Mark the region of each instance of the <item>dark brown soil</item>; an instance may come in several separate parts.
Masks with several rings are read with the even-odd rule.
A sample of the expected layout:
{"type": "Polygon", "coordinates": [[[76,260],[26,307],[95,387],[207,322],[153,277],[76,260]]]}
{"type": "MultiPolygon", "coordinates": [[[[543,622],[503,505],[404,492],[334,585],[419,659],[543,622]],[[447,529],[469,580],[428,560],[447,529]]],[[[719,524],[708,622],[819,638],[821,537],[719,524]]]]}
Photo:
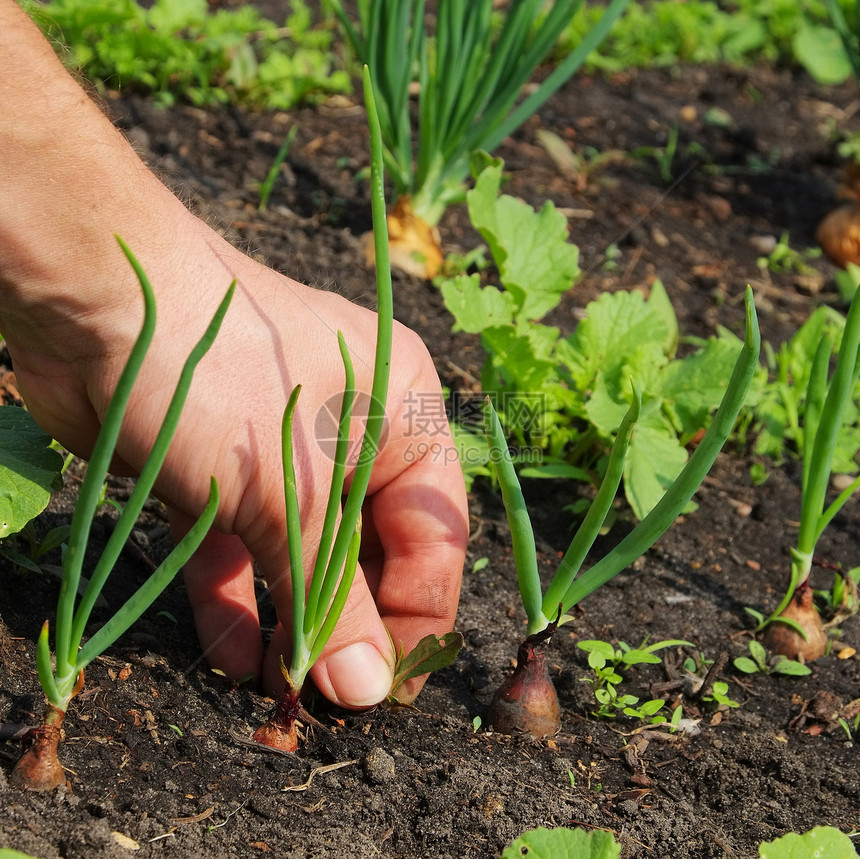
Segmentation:
{"type": "MultiPolygon", "coordinates": [[[[86,688],[69,710],[61,753],[69,784],[48,797],[19,794],[5,785],[18,743],[0,744],[0,843],[43,857],[118,857],[130,849],[115,832],[139,844],[138,856],[421,857],[493,857],[524,830],[539,824],[608,828],[623,843],[623,857],[754,857],[758,842],[821,824],[860,830],[860,784],[857,745],[812,719],[795,724],[805,702],[826,691],[846,703],[860,696],[860,660],[827,655],[806,679],[738,675],[729,663],[723,674],[741,707],[721,714],[702,706],[697,736],[653,735],[645,748],[630,735],[637,723],[592,718],[586,663],[575,639],[689,639],[709,659],[745,652],[750,624],[743,606],[772,610],[782,593],[799,511],[798,469],[773,469],[767,483],[753,488],[745,452],[727,453],[699,496],[700,510],[677,524],[639,564],[587,599],[554,641],[550,656],[563,710],[563,731],[551,742],[527,742],[473,729],[495,688],[510,669],[524,626],[503,511],[495,493],[478,484],[471,497],[473,527],[458,625],[467,643],[454,666],[432,677],[414,709],[336,712],[318,702],[311,708],[324,725],[295,757],[271,755],[245,744],[271,704],[249,688],[234,689],[202,663],[182,585],[177,582],[131,632],[88,672],[86,688]],[[485,556],[490,564],[472,573],[473,562],[485,556]]],[[[550,199],[567,212],[586,274],[551,319],[567,333],[584,304],[603,290],[645,288],[654,276],[663,279],[686,334],[708,335],[718,323],[740,330],[743,286],[754,283],[764,337],[776,343],[791,334],[819,302],[837,303],[829,262],[813,260],[816,277],[760,273],[758,241],[788,233],[792,249],[812,248],[816,223],[832,206],[842,167],[825,127],[858,132],[856,85],[826,91],[787,71],[689,68],[574,80],[500,152],[512,177],[507,189],[537,206],[550,199]],[[536,141],[537,129],[553,129],[578,151],[664,147],[674,126],[680,135],[670,183],[660,178],[654,159],[627,159],[594,173],[582,187],[562,175],[536,141]],[[726,111],[726,126],[704,121],[710,109],[726,111]]],[[[372,304],[374,282],[362,263],[359,236],[370,227],[367,183],[354,177],[369,162],[362,107],[346,101],[284,115],[248,115],[237,110],[155,109],[147,98],[110,96],[109,108],[143,155],[214,224],[272,265],[297,278],[372,304]],[[266,214],[256,213],[257,189],[290,125],[299,132],[266,214]]],[[[0,682],[0,722],[32,724],[43,708],[33,660],[35,636],[56,602],[57,581],[0,563],[0,603],[6,627],[0,682]]],[[[477,337],[450,333],[451,322],[432,283],[395,276],[396,315],[425,336],[446,385],[472,388],[483,358],[477,337]]],[[[549,574],[568,538],[570,518],[562,506],[584,490],[574,484],[526,486],[539,536],[541,567],[549,574]]],[[[114,606],[148,570],[143,556],[160,557],[168,539],[155,503],[106,598],[114,606]]],[[[856,499],[837,517],[818,548],[826,562],[853,568],[860,557],[860,515],[856,499]]],[[[457,208],[441,224],[446,249],[472,247],[478,240],[457,208]]],[[[627,689],[641,696],[667,677],[660,665],[631,670],[627,689]]],[[[857,618],[845,622],[842,642],[858,645],[857,618]]],[[[72,482],[50,521],[65,521],[72,482]]],[[[688,697],[684,713],[698,715],[688,697]]]]}

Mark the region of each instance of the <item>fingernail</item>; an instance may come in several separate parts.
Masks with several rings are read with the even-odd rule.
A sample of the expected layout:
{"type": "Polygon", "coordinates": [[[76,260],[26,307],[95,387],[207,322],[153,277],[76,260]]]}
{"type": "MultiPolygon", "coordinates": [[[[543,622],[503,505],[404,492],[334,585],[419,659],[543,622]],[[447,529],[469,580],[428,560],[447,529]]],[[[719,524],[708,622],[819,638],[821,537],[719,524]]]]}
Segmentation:
{"type": "Polygon", "coordinates": [[[326,662],[326,666],[332,687],[340,702],[345,705],[357,707],[373,706],[383,700],[388,693],[393,679],[392,669],[378,650],[371,643],[362,642],[348,646],[329,657],[326,662]]]}

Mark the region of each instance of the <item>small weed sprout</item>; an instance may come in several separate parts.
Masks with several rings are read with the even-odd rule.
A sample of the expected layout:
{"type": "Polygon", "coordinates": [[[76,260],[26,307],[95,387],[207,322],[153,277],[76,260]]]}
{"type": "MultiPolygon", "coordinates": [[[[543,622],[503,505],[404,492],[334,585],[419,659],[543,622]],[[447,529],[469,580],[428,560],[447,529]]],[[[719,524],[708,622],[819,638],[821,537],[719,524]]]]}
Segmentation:
{"type": "Polygon", "coordinates": [[[600,530],[614,500],[623,471],[626,450],[638,418],[642,399],[634,383],[634,401],[623,421],[613,445],[603,480],[593,502],[544,594],[538,572],[533,531],[513,462],[497,415],[489,398],[484,402],[485,429],[512,536],[513,554],[520,592],[528,621],[528,636],[519,648],[516,671],[501,685],[490,706],[489,723],[495,729],[508,734],[520,729],[539,737],[555,733],[560,727],[558,701],[546,668],[546,649],[559,624],[571,619],[566,615],[577,603],[627,567],[652,546],[690,502],[729,435],[746,396],[758,362],[760,340],[751,288],[746,288],[746,334],[723,400],[710,426],[678,477],[648,515],[613,549],[580,576],[580,568],[600,530]]]}
{"type": "Polygon", "coordinates": [[[590,684],[598,707],[592,714],[599,718],[613,718],[620,714],[642,719],[649,719],[655,724],[667,721],[664,716],[657,715],[665,703],[662,699],[655,699],[640,703],[640,698],[629,694],[619,694],[618,687],[625,680],[618,670],[641,664],[658,664],[662,661],[656,654],[657,650],[675,646],[693,646],[690,642],[679,640],[665,640],[649,645],[644,644],[637,648],[632,648],[624,642],[619,642],[617,647],[608,642],[600,640],[585,640],[577,643],[578,647],[588,654],[588,663],[593,672],[593,676],[580,679],[590,684]]]}
{"type": "Polygon", "coordinates": [[[65,782],[65,774],[56,754],[62,725],[70,701],[83,687],[85,668],[109,647],[147,610],[200,544],[214,521],[219,501],[217,485],[212,478],[208,502],[196,523],[151,576],[97,632],[84,642],[87,624],[105,583],[111,573],[158,476],[183,408],[196,366],[214,341],[236,286],[232,284],[207,329],[186,362],[161,427],[133,491],[79,599],[83,565],[91,527],[98,506],[105,477],[114,452],[133,385],[149,347],[155,327],[155,297],[145,273],[124,242],[117,240],[136,273],[144,296],[145,313],[143,326],[108,406],[75,507],[63,560],[62,583],[58,601],[53,662],[50,649],[48,620],[43,625],[36,647],[36,672],[47,699],[47,709],[41,726],[32,729],[23,737],[24,752],[11,773],[11,783],[22,789],[49,790],[65,782]]]}
{"type": "Polygon", "coordinates": [[[749,657],[743,656],[735,658],[733,662],[736,669],[745,674],[778,674],[794,676],[804,676],[811,673],[811,668],[795,660],[790,659],[780,654],[769,656],[766,650],[761,643],[755,640],[751,640],[748,647],[749,657]]]}
{"type": "Polygon", "coordinates": [[[816,274],[816,270],[807,264],[807,260],[821,257],[821,249],[810,249],[804,252],[796,251],[789,246],[789,234],[785,231],[769,254],[758,258],[757,265],[763,273],[779,273],[788,272],[805,275],[816,274]]]}
{"type": "Polygon", "coordinates": [[[267,208],[269,199],[276,181],[298,131],[298,125],[293,125],[290,129],[277,153],[265,179],[261,184],[259,189],[260,199],[258,207],[258,212],[265,212],[267,208]]]}
{"type": "Polygon", "coordinates": [[[715,681],[712,686],[710,693],[703,695],[701,700],[706,703],[711,703],[715,704],[719,707],[732,708],[732,709],[740,707],[740,703],[729,697],[729,685],[724,681],[715,681]]]}

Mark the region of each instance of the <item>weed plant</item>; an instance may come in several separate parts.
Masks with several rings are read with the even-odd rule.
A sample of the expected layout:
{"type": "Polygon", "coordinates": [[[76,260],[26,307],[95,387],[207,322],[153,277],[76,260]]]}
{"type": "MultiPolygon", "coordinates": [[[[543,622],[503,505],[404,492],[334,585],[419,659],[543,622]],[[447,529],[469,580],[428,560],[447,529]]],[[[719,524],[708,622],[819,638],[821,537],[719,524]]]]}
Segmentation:
{"type": "MultiPolygon", "coordinates": [[[[639,520],[654,507],[688,460],[687,445],[706,428],[726,389],[739,346],[738,338],[726,331],[707,341],[694,341],[695,350],[683,358],[675,357],[679,342],[678,321],[662,283],[654,281],[648,300],[636,291],[608,293],[588,304],[576,330],[564,338],[558,328],[541,322],[579,278],[579,250],[569,240],[567,220],[549,200],[538,212],[523,202],[500,192],[503,162],[480,155],[474,158],[475,187],[466,194],[470,220],[486,242],[498,269],[499,286],[484,283],[478,273],[436,279],[456,330],[479,334],[487,356],[480,381],[502,417],[522,477],[561,477],[598,483],[607,469],[607,454],[635,397],[628,380],[632,375],[641,387],[642,403],[638,427],[623,462],[624,495],[639,520]]],[[[470,477],[489,473],[489,451],[470,429],[466,414],[456,432],[465,470],[470,477]]]]}
{"type": "MultiPolygon", "coordinates": [[[[602,830],[590,830],[560,826],[552,829],[540,827],[525,832],[502,852],[501,859],[515,859],[524,855],[543,856],[565,856],[580,859],[617,859],[621,854],[622,846],[610,832],[602,830]]],[[[758,859],[851,859],[856,859],[857,853],[850,837],[833,826],[818,826],[804,833],[788,833],[771,841],[760,843],[757,853],[758,859]]]]}

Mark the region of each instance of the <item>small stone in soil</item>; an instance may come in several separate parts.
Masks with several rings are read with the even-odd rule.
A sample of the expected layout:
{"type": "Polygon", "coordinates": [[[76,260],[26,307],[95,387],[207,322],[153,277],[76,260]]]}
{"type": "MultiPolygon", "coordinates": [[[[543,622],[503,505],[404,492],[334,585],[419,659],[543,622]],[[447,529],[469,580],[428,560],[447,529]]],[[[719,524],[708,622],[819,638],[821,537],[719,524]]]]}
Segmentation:
{"type": "Polygon", "coordinates": [[[364,770],[367,777],[373,784],[382,784],[394,780],[396,774],[395,767],[395,763],[393,757],[379,747],[370,751],[364,761],[364,770]]]}

